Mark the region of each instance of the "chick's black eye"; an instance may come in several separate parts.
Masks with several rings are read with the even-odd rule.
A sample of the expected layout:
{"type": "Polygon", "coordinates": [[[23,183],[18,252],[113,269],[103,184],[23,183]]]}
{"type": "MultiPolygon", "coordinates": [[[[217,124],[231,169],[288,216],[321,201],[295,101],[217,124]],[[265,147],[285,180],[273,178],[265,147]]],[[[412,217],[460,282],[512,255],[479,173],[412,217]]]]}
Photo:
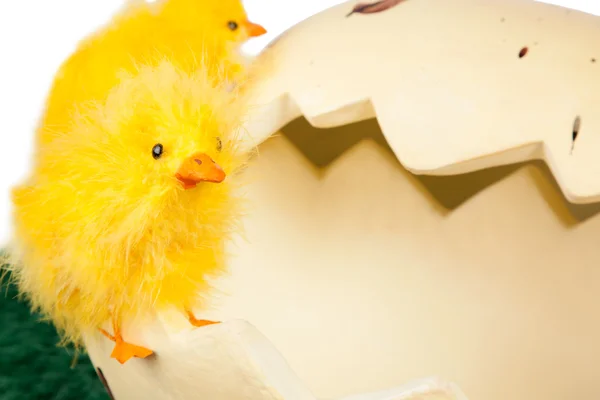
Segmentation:
{"type": "Polygon", "coordinates": [[[238,24],[234,21],[229,21],[227,25],[230,30],[233,31],[237,30],[238,28],[238,24]]]}
{"type": "Polygon", "coordinates": [[[161,144],[156,144],[152,149],[152,155],[154,159],[158,159],[162,156],[163,152],[163,145],[161,144]]]}
{"type": "Polygon", "coordinates": [[[219,153],[222,149],[222,142],[220,138],[218,137],[215,139],[217,140],[217,144],[216,148],[219,153]]]}

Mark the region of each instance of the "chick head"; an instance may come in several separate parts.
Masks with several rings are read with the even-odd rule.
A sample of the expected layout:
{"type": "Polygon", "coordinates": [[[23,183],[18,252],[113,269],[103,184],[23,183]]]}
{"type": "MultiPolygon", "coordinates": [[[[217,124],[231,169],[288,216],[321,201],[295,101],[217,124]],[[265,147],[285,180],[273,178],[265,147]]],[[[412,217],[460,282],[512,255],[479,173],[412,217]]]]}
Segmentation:
{"type": "MultiPolygon", "coordinates": [[[[123,248],[123,242],[138,244],[144,235],[150,235],[153,243],[164,245],[187,235],[218,236],[228,230],[235,204],[231,177],[243,164],[245,157],[239,149],[243,111],[242,102],[236,94],[214,86],[203,68],[190,75],[179,70],[169,62],[163,62],[155,67],[141,67],[135,74],[123,76],[121,83],[112,90],[105,101],[99,104],[82,106],[74,116],[73,126],[42,150],[40,175],[57,181],[54,185],[69,205],[69,216],[76,224],[72,229],[84,228],[90,230],[94,243],[123,248]]],[[[165,250],[159,246],[156,251],[165,250]]]]}
{"type": "Polygon", "coordinates": [[[164,0],[162,13],[178,23],[183,24],[189,23],[196,27],[201,26],[210,34],[210,38],[219,43],[230,42],[228,43],[241,44],[251,38],[261,36],[267,32],[263,26],[249,20],[245,8],[240,0],[164,0]]]}
{"type": "Polygon", "coordinates": [[[217,2],[211,2],[211,6],[214,17],[215,28],[221,26],[227,29],[215,29],[217,34],[222,33],[223,39],[239,43],[244,42],[251,38],[261,36],[267,33],[266,29],[261,25],[253,22],[249,20],[246,12],[240,0],[225,0],[217,2]]]}

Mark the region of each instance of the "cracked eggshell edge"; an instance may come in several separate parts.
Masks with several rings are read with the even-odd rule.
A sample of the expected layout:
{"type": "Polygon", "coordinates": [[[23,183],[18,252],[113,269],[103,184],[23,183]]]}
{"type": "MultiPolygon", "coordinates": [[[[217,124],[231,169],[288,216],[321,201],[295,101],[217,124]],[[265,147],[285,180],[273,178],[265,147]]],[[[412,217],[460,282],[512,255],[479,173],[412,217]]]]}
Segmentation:
{"type": "Polygon", "coordinates": [[[491,167],[538,159],[547,163],[565,196],[571,203],[592,203],[600,201],[600,116],[597,110],[600,106],[600,17],[531,0],[458,0],[451,2],[432,0],[404,0],[380,12],[348,15],[357,1],[342,3],[304,20],[278,37],[255,59],[249,91],[252,105],[246,128],[250,136],[247,145],[256,146],[294,119],[303,116],[315,127],[327,128],[375,118],[399,161],[413,174],[454,175],[491,167]]]}

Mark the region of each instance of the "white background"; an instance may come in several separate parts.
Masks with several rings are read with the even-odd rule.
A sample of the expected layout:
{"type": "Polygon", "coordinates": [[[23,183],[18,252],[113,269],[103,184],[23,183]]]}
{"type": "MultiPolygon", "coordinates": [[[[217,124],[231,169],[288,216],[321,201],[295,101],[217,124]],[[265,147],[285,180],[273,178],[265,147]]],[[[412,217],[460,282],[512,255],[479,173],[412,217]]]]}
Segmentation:
{"type": "MultiPolygon", "coordinates": [[[[3,140],[0,144],[0,244],[4,243],[9,237],[10,221],[10,211],[9,194],[10,188],[24,177],[28,169],[30,158],[33,132],[53,76],[60,64],[73,50],[80,39],[108,19],[124,0],[1,0],[0,6],[0,136],[3,140]]],[[[341,0],[244,0],[250,19],[265,26],[270,33],[260,38],[254,39],[244,47],[247,52],[256,54],[273,38],[292,25],[321,10],[342,2],[341,0]]],[[[546,0],[546,2],[600,15],[600,0],[546,0]]]]}

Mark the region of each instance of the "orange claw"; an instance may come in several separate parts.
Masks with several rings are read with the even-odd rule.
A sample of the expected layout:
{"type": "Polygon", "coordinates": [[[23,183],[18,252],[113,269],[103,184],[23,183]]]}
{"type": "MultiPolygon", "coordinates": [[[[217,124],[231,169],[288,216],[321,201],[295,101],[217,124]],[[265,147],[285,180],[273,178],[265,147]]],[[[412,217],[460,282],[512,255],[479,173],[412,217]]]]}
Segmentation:
{"type": "Polygon", "coordinates": [[[141,358],[145,358],[153,354],[153,351],[146,348],[128,343],[123,340],[119,327],[114,317],[113,318],[113,324],[114,336],[109,334],[108,332],[101,328],[99,329],[102,334],[115,343],[115,346],[110,357],[116,359],[119,363],[124,364],[133,357],[141,358]]]}
{"type": "Polygon", "coordinates": [[[198,327],[203,327],[209,325],[221,323],[207,320],[200,320],[196,319],[192,312],[188,310],[187,313],[189,321],[193,326],[198,327]]]}
{"type": "Polygon", "coordinates": [[[141,358],[145,358],[153,354],[152,350],[125,342],[121,339],[122,340],[116,340],[116,344],[111,355],[112,358],[116,359],[119,363],[124,364],[130,359],[134,357],[141,358]]]}

